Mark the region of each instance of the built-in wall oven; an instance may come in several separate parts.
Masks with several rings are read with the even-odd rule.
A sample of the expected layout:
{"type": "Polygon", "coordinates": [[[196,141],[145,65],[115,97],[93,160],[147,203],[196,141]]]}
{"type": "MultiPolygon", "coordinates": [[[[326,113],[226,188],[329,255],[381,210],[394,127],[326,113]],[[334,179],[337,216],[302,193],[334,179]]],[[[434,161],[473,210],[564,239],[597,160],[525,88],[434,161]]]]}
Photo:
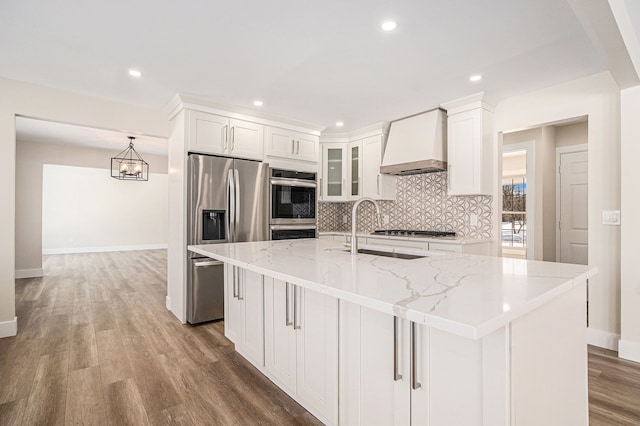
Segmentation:
{"type": "Polygon", "coordinates": [[[271,168],[270,173],[270,231],[272,240],[304,238],[315,238],[317,234],[317,192],[316,173],[271,168]]]}

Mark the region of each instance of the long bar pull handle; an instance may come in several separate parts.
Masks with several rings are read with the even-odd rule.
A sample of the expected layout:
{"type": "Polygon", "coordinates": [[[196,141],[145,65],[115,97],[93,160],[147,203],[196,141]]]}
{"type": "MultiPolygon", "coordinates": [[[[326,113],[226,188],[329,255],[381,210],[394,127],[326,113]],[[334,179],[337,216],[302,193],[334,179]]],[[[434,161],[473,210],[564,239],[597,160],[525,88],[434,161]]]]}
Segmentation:
{"type": "Polygon", "coordinates": [[[233,292],[233,296],[234,298],[238,298],[237,283],[236,267],[234,266],[232,266],[232,278],[233,292]]]}
{"type": "Polygon", "coordinates": [[[222,134],[224,143],[223,145],[223,149],[226,150],[228,146],[228,125],[224,125],[222,129],[222,134]]]}
{"type": "Polygon", "coordinates": [[[229,242],[234,242],[235,237],[236,207],[236,194],[235,181],[234,176],[233,169],[228,170],[228,203],[229,207],[227,225],[228,223],[229,242]]]}
{"type": "Polygon", "coordinates": [[[296,154],[299,154],[300,141],[298,140],[297,139],[296,150],[296,154]]]}
{"type": "Polygon", "coordinates": [[[416,330],[416,324],[413,322],[411,322],[411,376],[412,374],[411,381],[411,387],[414,391],[422,386],[417,380],[417,353],[416,330]]]}
{"type": "Polygon", "coordinates": [[[222,265],[224,263],[221,261],[204,261],[200,262],[195,262],[194,265],[196,267],[205,267],[222,265]]]}
{"type": "Polygon", "coordinates": [[[235,213],[234,236],[234,242],[238,242],[238,225],[240,221],[240,190],[239,173],[237,169],[234,169],[235,183],[235,213]]]}
{"type": "Polygon", "coordinates": [[[322,197],[323,190],[322,183],[322,178],[319,178],[319,190],[320,188],[319,196],[322,197]]]}
{"type": "Polygon", "coordinates": [[[302,329],[298,321],[299,311],[298,313],[299,307],[298,309],[297,293],[298,293],[296,285],[293,285],[293,291],[294,289],[293,296],[294,307],[293,314],[293,326],[294,330],[302,329]]]}
{"type": "Polygon", "coordinates": [[[376,192],[379,196],[380,194],[380,174],[378,174],[377,177],[377,192],[376,192]]]}
{"type": "Polygon", "coordinates": [[[291,154],[294,154],[295,141],[293,138],[291,141],[291,154]]]}
{"type": "Polygon", "coordinates": [[[394,381],[398,381],[398,380],[402,379],[402,375],[398,371],[398,317],[394,317],[394,328],[393,332],[394,336],[393,369],[393,373],[394,381]]]}
{"type": "MultiPolygon", "coordinates": [[[[238,300],[244,300],[244,298],[241,294],[241,289],[244,284],[245,286],[246,280],[246,269],[243,269],[239,268],[238,293],[238,300]],[[242,277],[241,279],[239,278],[242,277]]],[[[244,288],[243,291],[244,293],[244,288]]]]}
{"type": "Polygon", "coordinates": [[[286,327],[294,325],[292,324],[290,317],[290,302],[289,304],[290,297],[290,293],[289,288],[290,284],[287,282],[285,282],[285,325],[286,327]]]}

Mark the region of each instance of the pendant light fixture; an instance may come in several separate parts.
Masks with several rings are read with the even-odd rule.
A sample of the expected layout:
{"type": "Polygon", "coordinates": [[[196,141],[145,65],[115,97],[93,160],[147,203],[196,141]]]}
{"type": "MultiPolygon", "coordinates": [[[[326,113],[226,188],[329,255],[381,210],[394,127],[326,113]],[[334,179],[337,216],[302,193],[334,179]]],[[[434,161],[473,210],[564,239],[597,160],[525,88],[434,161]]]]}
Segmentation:
{"type": "Polygon", "coordinates": [[[149,164],[145,161],[141,157],[134,148],[133,142],[136,138],[129,135],[129,146],[115,157],[111,158],[111,177],[121,180],[148,181],[149,168],[149,164]]]}

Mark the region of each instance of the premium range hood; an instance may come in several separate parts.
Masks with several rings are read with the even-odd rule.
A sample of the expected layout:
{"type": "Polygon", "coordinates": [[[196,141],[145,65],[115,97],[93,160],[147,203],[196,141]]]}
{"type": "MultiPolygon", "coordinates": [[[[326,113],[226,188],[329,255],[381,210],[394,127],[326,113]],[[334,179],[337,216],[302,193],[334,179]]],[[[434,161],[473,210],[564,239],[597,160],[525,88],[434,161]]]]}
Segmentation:
{"type": "Polygon", "coordinates": [[[390,128],[382,163],[380,169],[380,174],[407,175],[444,171],[447,169],[446,126],[446,111],[437,108],[432,110],[421,113],[391,122],[390,128]]]}

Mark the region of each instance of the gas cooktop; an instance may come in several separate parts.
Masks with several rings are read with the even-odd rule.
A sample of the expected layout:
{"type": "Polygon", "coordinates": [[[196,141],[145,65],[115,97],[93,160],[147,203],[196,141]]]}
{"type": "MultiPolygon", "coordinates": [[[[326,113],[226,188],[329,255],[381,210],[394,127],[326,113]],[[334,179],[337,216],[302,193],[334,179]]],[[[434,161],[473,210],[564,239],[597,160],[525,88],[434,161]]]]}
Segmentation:
{"type": "Polygon", "coordinates": [[[413,230],[375,230],[370,234],[377,235],[402,236],[419,237],[456,237],[456,232],[440,231],[435,231],[413,230]]]}

